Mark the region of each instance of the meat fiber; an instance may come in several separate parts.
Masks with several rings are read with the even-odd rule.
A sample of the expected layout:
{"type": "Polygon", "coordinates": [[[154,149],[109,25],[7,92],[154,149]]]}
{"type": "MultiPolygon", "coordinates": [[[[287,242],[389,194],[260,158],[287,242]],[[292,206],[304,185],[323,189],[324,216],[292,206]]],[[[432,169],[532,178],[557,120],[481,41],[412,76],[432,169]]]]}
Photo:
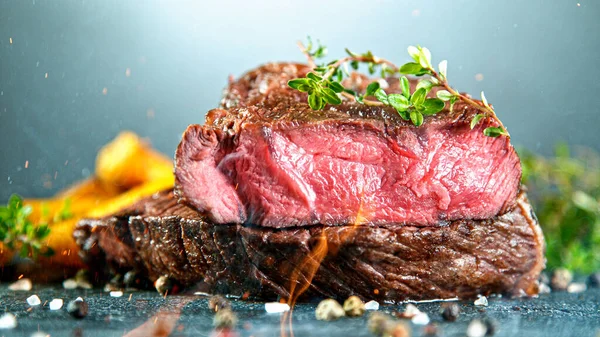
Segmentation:
{"type": "MultiPolygon", "coordinates": [[[[412,227],[435,226],[448,221],[467,219],[479,220],[491,218],[514,209],[521,175],[520,161],[507,137],[490,138],[483,135],[483,128],[496,125],[492,119],[483,119],[473,131],[468,124],[478,109],[458,102],[453,110],[426,117],[423,125],[418,128],[403,119],[390,107],[373,107],[347,102],[338,106],[328,106],[322,111],[312,111],[306,103],[306,95],[287,87],[287,80],[305,75],[309,69],[303,65],[280,63],[266,65],[248,73],[238,81],[230,83],[221,107],[208,113],[205,125],[189,125],[176,152],[176,193],[183,202],[206,215],[211,222],[218,224],[250,224],[258,226],[278,228],[314,225],[383,225],[408,224],[412,227]]],[[[361,90],[369,83],[365,78],[355,77],[345,84],[361,90]]],[[[397,81],[385,81],[388,93],[398,91],[397,81]]]]}
{"type": "Polygon", "coordinates": [[[365,299],[400,301],[458,297],[467,298],[482,294],[497,293],[519,295],[537,293],[537,279],[544,266],[544,245],[543,236],[525,194],[521,190],[515,201],[515,207],[507,213],[484,220],[465,220],[443,221],[429,227],[391,224],[383,226],[317,226],[277,229],[236,225],[222,225],[214,223],[196,211],[177,203],[171,192],[158,193],[113,216],[101,219],[81,220],[75,232],[76,240],[81,249],[80,254],[92,265],[110,268],[114,272],[123,273],[131,269],[146,275],[153,281],[164,274],[185,286],[202,284],[207,291],[272,300],[278,297],[288,298],[293,284],[299,286],[312,278],[306,273],[297,273],[297,268],[309,262],[308,256],[314,252],[318,243],[326,242],[326,253],[303,297],[329,297],[344,299],[350,295],[357,295],[365,299]]]}

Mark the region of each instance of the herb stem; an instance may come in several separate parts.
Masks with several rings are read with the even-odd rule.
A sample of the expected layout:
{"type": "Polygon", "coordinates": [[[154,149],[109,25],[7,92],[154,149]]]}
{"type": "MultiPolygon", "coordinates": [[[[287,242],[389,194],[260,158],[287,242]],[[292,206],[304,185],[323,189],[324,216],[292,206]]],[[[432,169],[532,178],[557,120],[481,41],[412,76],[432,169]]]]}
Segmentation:
{"type": "Polygon", "coordinates": [[[316,66],[314,59],[310,54],[304,45],[300,40],[299,42],[298,40],[297,45],[303,54],[306,56],[308,64],[310,68],[315,68],[316,66]]]}
{"type": "MultiPolygon", "coordinates": [[[[375,101],[364,99],[362,103],[368,106],[374,106],[381,107],[386,105],[384,103],[379,101],[375,101]]],[[[352,95],[346,92],[342,92],[341,95],[347,98],[352,100],[356,100],[356,98],[352,95]]]]}
{"type": "Polygon", "coordinates": [[[500,119],[498,118],[493,109],[489,108],[483,104],[470,98],[466,95],[459,92],[453,89],[448,83],[446,79],[439,74],[436,70],[432,68],[427,68],[431,72],[431,76],[435,78],[439,81],[440,85],[453,95],[459,97],[463,101],[478,109],[494,119],[506,133],[507,138],[511,139],[507,130],[500,119]]]}

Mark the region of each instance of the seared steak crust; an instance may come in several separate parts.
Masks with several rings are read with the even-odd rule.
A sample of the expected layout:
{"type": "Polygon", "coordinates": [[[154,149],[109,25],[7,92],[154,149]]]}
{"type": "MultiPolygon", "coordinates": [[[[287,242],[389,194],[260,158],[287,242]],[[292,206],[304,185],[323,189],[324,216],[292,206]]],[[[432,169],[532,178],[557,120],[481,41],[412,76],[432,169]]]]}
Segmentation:
{"type": "MultiPolygon", "coordinates": [[[[519,295],[537,293],[537,278],[544,266],[544,243],[542,234],[524,192],[519,192],[514,210],[487,220],[459,220],[439,223],[428,227],[405,225],[371,226],[309,226],[296,228],[276,229],[238,225],[218,225],[191,209],[177,203],[171,192],[164,192],[144,200],[112,217],[80,221],[75,235],[83,257],[92,264],[106,266],[120,273],[133,269],[146,274],[153,281],[165,274],[187,287],[202,282],[210,291],[237,295],[248,294],[252,297],[266,299],[287,298],[296,269],[309,261],[308,257],[322,239],[326,240],[327,251],[304,297],[317,296],[343,299],[351,295],[358,295],[364,299],[400,301],[458,297],[467,298],[480,294],[497,293],[519,295]]],[[[302,282],[307,276],[301,273],[295,282],[302,282]]]]}

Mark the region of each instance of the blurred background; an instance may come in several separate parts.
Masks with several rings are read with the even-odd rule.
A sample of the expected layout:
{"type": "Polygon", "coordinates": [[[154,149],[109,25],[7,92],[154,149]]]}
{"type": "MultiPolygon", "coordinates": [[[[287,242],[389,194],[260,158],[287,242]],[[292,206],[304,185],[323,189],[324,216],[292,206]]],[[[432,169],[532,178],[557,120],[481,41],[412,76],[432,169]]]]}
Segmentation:
{"type": "Polygon", "coordinates": [[[341,56],[345,47],[360,52],[368,50],[401,64],[408,61],[406,47],[412,44],[427,46],[432,51],[435,64],[443,59],[448,59],[450,83],[457,88],[477,96],[483,90],[509,130],[515,144],[542,154],[551,154],[557,141],[599,149],[600,71],[597,65],[600,51],[600,2],[588,0],[420,1],[213,1],[97,1],[15,1],[0,1],[0,201],[5,202],[12,192],[31,197],[45,197],[94,172],[94,161],[98,149],[123,130],[131,130],[148,139],[160,151],[171,157],[185,127],[191,123],[202,123],[206,111],[216,106],[229,75],[237,76],[262,63],[281,60],[304,61],[295,42],[310,35],[326,44],[331,58],[341,56]]]}

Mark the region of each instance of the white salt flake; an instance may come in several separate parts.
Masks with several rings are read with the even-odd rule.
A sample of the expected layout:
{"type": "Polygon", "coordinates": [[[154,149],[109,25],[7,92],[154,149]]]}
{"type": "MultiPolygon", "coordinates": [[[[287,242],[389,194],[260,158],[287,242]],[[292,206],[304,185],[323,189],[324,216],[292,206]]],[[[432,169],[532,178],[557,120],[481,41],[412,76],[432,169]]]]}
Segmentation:
{"type": "Polygon", "coordinates": [[[51,335],[41,331],[39,331],[34,333],[29,337],[47,337],[51,335]]]}
{"type": "Polygon", "coordinates": [[[484,296],[480,296],[476,301],[475,299],[474,305],[479,306],[488,306],[488,301],[486,297],[484,296]]]}
{"type": "Polygon", "coordinates": [[[41,304],[41,302],[40,298],[36,295],[32,295],[26,299],[27,303],[31,306],[37,306],[41,304]]]}
{"type": "Polygon", "coordinates": [[[265,303],[265,309],[267,313],[279,313],[286,312],[290,310],[290,306],[286,303],[272,302],[267,302],[269,303],[265,303]]]}
{"type": "Polygon", "coordinates": [[[567,288],[567,292],[572,293],[579,293],[584,292],[587,288],[586,284],[582,283],[570,283],[567,288]]]}
{"type": "Polygon", "coordinates": [[[477,319],[472,321],[469,325],[467,329],[467,336],[470,337],[482,337],[486,336],[488,330],[485,324],[481,321],[477,319]]]}
{"type": "Polygon", "coordinates": [[[63,282],[63,288],[66,289],[76,289],[78,285],[77,281],[73,279],[68,279],[64,281],[63,282]]]}
{"type": "Polygon", "coordinates": [[[412,323],[413,323],[417,325],[426,325],[430,322],[430,318],[429,317],[426,313],[420,312],[413,316],[412,320],[411,318],[412,323]]]}
{"type": "Polygon", "coordinates": [[[53,299],[49,304],[50,311],[51,310],[57,310],[61,309],[64,303],[62,299],[53,299]]]}
{"type": "Polygon", "coordinates": [[[11,284],[8,288],[13,291],[28,291],[32,289],[32,284],[31,280],[27,278],[23,278],[11,284]]]}
{"type": "Polygon", "coordinates": [[[379,310],[380,304],[376,301],[372,300],[366,303],[365,304],[365,308],[366,310],[370,310],[374,311],[379,310]]]}
{"type": "Polygon", "coordinates": [[[403,316],[409,318],[415,317],[417,315],[422,313],[416,306],[412,304],[408,304],[405,309],[403,316]]]}
{"type": "Polygon", "coordinates": [[[111,297],[121,297],[123,296],[123,292],[121,291],[111,291],[110,294],[111,297]]]}
{"type": "Polygon", "coordinates": [[[17,321],[16,316],[10,313],[6,313],[0,317],[0,329],[14,329],[17,325],[17,321]]]}
{"type": "Polygon", "coordinates": [[[539,286],[539,294],[549,294],[551,292],[551,288],[546,284],[545,283],[541,283],[539,286]]]}

